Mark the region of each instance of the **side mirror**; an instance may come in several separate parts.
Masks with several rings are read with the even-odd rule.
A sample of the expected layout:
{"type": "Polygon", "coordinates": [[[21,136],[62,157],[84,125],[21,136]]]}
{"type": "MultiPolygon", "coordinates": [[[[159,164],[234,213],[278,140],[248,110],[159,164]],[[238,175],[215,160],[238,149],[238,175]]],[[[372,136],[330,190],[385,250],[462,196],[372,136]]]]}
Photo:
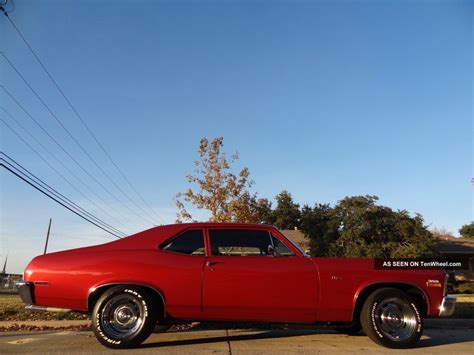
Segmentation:
{"type": "Polygon", "coordinates": [[[268,253],[268,255],[275,256],[275,250],[273,245],[268,245],[267,251],[268,253]]]}

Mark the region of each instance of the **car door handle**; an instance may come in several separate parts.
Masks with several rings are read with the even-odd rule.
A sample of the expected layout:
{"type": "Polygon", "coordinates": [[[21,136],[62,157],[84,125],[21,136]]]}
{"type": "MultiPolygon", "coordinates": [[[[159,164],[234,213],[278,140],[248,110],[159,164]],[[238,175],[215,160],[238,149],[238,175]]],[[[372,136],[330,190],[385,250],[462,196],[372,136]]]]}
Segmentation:
{"type": "Polygon", "coordinates": [[[211,267],[219,263],[218,261],[214,261],[208,260],[206,264],[208,267],[211,267]]]}

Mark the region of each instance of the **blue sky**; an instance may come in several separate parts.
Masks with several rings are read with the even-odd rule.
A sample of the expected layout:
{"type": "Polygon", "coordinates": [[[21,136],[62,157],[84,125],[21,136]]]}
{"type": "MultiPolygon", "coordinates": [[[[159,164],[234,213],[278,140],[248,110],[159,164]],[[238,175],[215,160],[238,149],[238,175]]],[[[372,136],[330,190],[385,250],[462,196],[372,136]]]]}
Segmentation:
{"type": "MultiPolygon", "coordinates": [[[[12,18],[100,140],[165,222],[175,221],[174,194],[187,188],[185,177],[192,170],[200,137],[225,136],[225,150],[240,152],[240,164],[249,167],[258,195],[271,198],[284,188],[290,191],[298,203],[335,202],[347,195],[378,194],[381,204],[422,214],[429,225],[454,231],[472,219],[472,21],[473,7],[466,1],[256,1],[45,1],[17,0],[12,18]]],[[[2,170],[0,262],[9,252],[11,272],[21,272],[30,258],[41,253],[49,216],[53,218],[50,251],[113,240],[109,236],[58,206],[2,170]]],[[[125,190],[127,186],[88,135],[4,17],[0,15],[0,47],[65,124],[125,190]]],[[[2,59],[1,81],[49,131],[104,183],[104,177],[95,169],[2,59]]],[[[47,182],[106,220],[111,222],[60,179],[3,125],[0,148],[47,182]]],[[[0,99],[2,104],[83,179],[89,181],[34,125],[2,92],[0,99]]],[[[120,227],[135,232],[150,225],[130,215],[125,208],[100,193],[105,203],[91,198],[112,214],[127,214],[130,220],[120,227]]],[[[0,116],[16,127],[4,114],[0,116]]],[[[90,180],[90,187],[100,192],[90,180]]]]}

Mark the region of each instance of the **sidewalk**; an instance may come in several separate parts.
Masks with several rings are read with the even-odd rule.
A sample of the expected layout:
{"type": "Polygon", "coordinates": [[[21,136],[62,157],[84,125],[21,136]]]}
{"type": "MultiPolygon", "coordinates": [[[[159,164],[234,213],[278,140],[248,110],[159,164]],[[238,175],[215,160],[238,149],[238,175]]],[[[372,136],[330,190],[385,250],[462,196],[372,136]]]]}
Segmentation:
{"type": "MultiPolygon", "coordinates": [[[[48,321],[0,321],[0,332],[24,330],[88,330],[92,323],[88,320],[50,320],[48,321]]],[[[438,319],[425,319],[425,329],[474,329],[474,319],[444,319],[440,318],[438,319]]]]}

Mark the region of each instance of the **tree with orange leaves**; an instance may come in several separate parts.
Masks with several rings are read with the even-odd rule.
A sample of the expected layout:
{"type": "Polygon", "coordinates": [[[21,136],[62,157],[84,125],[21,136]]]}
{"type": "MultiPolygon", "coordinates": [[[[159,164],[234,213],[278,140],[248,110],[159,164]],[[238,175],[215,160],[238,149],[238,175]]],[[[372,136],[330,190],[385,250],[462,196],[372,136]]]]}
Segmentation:
{"type": "Polygon", "coordinates": [[[191,214],[186,208],[186,204],[191,204],[200,209],[207,209],[210,214],[210,221],[219,222],[232,222],[251,223],[272,222],[266,220],[271,218],[271,203],[266,199],[258,199],[256,194],[249,191],[254,183],[250,178],[250,171],[245,167],[237,173],[233,172],[231,165],[237,161],[239,157],[237,153],[233,154],[229,160],[226,153],[222,152],[223,144],[223,137],[217,137],[210,141],[206,138],[201,139],[198,152],[200,159],[195,161],[195,173],[187,175],[188,182],[197,188],[190,187],[184,193],[177,193],[175,201],[178,209],[177,222],[194,219],[191,214]]]}

